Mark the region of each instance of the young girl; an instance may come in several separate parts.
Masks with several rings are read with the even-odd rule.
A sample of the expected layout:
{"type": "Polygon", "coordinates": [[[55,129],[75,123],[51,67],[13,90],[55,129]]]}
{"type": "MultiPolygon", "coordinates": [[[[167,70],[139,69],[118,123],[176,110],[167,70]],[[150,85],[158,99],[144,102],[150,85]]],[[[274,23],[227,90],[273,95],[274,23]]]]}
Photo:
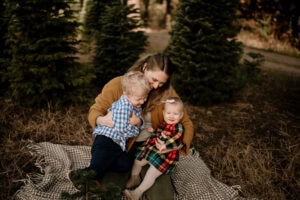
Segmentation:
{"type": "Polygon", "coordinates": [[[183,129],[183,125],[179,122],[183,116],[183,104],[181,100],[177,97],[172,97],[163,102],[165,103],[164,107],[163,112],[164,121],[156,131],[152,133],[150,137],[146,140],[144,144],[138,152],[137,150],[136,158],[132,170],[131,176],[126,186],[128,188],[134,187],[139,184],[140,180],[139,175],[144,165],[149,164],[150,165],[142,182],[136,189],[132,190],[124,189],[124,193],[127,198],[131,200],[138,200],[146,190],[148,190],[154,183],[157,177],[163,174],[168,174],[174,169],[175,163],[179,157],[179,152],[178,148],[182,143],[183,129]],[[164,141],[164,146],[157,147],[156,144],[158,140],[164,141]],[[166,151],[162,152],[163,149],[166,149],[166,151]]]}

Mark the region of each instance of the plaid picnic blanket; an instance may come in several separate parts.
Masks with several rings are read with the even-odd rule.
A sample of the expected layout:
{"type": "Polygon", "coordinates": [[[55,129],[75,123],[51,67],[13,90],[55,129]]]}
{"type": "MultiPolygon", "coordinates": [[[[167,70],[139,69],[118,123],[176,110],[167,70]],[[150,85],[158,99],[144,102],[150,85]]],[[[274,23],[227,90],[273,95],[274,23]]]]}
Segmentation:
{"type": "Polygon", "coordinates": [[[174,200],[195,200],[193,199],[202,200],[233,200],[244,199],[239,194],[240,186],[236,185],[231,187],[215,179],[211,174],[209,169],[203,161],[195,149],[191,149],[189,155],[180,157],[180,161],[176,165],[174,170],[171,174],[171,178],[175,188],[174,200]]]}
{"type": "MultiPolygon", "coordinates": [[[[36,173],[28,174],[24,181],[24,185],[14,194],[14,199],[19,200],[60,200],[62,192],[75,193],[77,190],[69,179],[67,175],[70,170],[86,167],[90,161],[90,146],[76,146],[56,144],[45,142],[40,143],[33,143],[28,146],[29,151],[38,155],[36,166],[40,169],[40,173],[36,173]]],[[[232,187],[220,182],[212,177],[208,168],[202,160],[196,150],[192,149],[190,154],[187,156],[181,156],[174,170],[171,174],[171,178],[175,189],[174,198],[176,200],[211,200],[244,199],[239,196],[237,187],[232,187]]]]}

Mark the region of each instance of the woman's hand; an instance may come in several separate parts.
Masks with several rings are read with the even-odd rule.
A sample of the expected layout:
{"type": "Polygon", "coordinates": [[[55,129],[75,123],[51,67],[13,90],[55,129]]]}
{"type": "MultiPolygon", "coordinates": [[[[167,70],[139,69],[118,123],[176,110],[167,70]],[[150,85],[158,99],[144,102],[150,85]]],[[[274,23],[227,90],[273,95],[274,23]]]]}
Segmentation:
{"type": "Polygon", "coordinates": [[[133,111],[132,115],[129,120],[129,124],[132,126],[140,126],[141,124],[141,120],[138,116],[137,118],[135,111],[133,111]]]}
{"type": "Polygon", "coordinates": [[[103,126],[112,127],[114,126],[114,123],[112,119],[112,113],[110,112],[108,113],[104,116],[98,116],[96,119],[96,124],[99,125],[103,126]]]}

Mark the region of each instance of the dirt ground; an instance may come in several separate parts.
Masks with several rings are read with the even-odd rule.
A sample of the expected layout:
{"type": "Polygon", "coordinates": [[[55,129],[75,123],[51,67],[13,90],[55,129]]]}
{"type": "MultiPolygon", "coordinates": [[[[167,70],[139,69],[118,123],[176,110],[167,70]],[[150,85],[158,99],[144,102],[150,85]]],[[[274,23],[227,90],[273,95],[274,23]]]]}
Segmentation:
{"type": "MultiPolygon", "coordinates": [[[[264,61],[261,67],[262,69],[272,71],[284,73],[287,75],[296,76],[300,76],[300,58],[293,57],[270,52],[262,50],[252,48],[248,47],[244,47],[244,58],[250,59],[247,55],[249,52],[258,53],[264,56],[264,61]]],[[[150,53],[162,51],[168,44],[170,38],[168,30],[162,30],[144,29],[145,33],[148,37],[149,46],[146,50],[145,54],[150,53]]],[[[78,55],[80,62],[84,63],[86,62],[90,62],[91,58],[91,53],[87,54],[80,54],[78,55]]]]}
{"type": "Polygon", "coordinates": [[[280,72],[285,73],[288,75],[295,76],[300,76],[300,59],[298,58],[279,54],[251,48],[244,48],[244,54],[246,54],[250,52],[258,53],[263,55],[265,60],[262,65],[261,67],[264,69],[272,71],[276,71],[280,72]]]}
{"type": "MultiPolygon", "coordinates": [[[[288,75],[296,76],[300,76],[300,58],[297,58],[289,56],[282,55],[275,53],[270,52],[247,47],[245,47],[244,50],[244,56],[247,57],[247,53],[251,52],[256,53],[262,54],[263,55],[265,60],[261,67],[266,70],[282,72],[288,75]]],[[[168,42],[170,38],[169,34],[167,30],[153,30],[147,29],[145,31],[149,38],[148,38],[150,42],[149,51],[150,52],[160,51],[162,49],[167,46],[168,42]]]]}

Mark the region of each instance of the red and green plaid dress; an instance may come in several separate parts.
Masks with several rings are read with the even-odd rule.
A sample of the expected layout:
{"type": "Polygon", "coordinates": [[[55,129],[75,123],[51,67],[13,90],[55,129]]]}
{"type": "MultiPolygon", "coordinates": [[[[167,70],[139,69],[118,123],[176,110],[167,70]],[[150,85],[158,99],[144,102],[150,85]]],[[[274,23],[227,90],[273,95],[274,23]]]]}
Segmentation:
{"type": "Polygon", "coordinates": [[[182,142],[183,130],[183,125],[179,123],[180,124],[166,124],[164,121],[157,130],[153,133],[151,135],[144,143],[142,147],[137,151],[136,158],[138,160],[146,159],[148,162],[161,172],[166,174],[170,173],[173,169],[175,165],[175,161],[178,161],[179,157],[179,150],[174,150],[164,154],[157,152],[160,151],[156,148],[155,143],[156,139],[158,138],[164,141],[167,149],[173,149],[178,147],[182,142]],[[161,134],[163,131],[167,137],[163,138],[161,134]]]}

